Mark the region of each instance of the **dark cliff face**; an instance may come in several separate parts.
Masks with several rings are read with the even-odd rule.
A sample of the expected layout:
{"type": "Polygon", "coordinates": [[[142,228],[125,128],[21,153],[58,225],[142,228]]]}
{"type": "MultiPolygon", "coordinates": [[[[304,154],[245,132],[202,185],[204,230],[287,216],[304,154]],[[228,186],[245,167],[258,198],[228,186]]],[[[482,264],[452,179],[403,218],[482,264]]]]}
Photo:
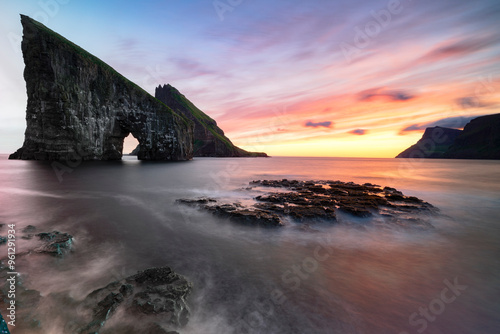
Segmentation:
{"type": "Polygon", "coordinates": [[[24,73],[27,89],[28,100],[26,117],[27,125],[23,147],[9,157],[13,159],[62,160],[74,160],[78,158],[85,160],[111,160],[122,159],[123,140],[130,132],[140,142],[139,160],[187,160],[193,157],[193,123],[183,116],[175,113],[169,108],[136,85],[125,78],[99,59],[36,21],[26,16],[21,16],[23,32],[22,50],[26,67],[24,73]]]}
{"type": "Polygon", "coordinates": [[[396,158],[436,158],[459,159],[500,159],[500,114],[496,114],[475,118],[466,125],[463,131],[459,130],[437,127],[426,129],[424,135],[416,144],[399,154],[396,158]]]}
{"type": "Polygon", "coordinates": [[[167,105],[177,113],[183,115],[194,122],[194,156],[203,157],[267,157],[266,153],[248,152],[235,146],[224,134],[223,130],[218,127],[216,121],[211,118],[199,109],[175,88],[170,85],[156,87],[155,97],[167,105]]]}
{"type": "Polygon", "coordinates": [[[458,136],[447,152],[444,155],[445,158],[468,159],[500,159],[500,114],[494,114],[480,117],[473,119],[466,125],[462,134],[458,136]]]}
{"type": "Polygon", "coordinates": [[[396,158],[441,158],[443,155],[453,143],[456,138],[463,132],[460,130],[445,128],[437,126],[438,127],[427,128],[424,133],[421,139],[414,145],[399,154],[396,158]]]}

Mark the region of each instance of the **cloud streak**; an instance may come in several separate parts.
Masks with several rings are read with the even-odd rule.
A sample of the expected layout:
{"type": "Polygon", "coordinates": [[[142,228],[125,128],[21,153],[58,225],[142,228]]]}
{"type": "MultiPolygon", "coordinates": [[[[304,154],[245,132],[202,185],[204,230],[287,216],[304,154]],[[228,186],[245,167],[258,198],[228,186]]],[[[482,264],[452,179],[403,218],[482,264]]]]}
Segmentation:
{"type": "Polygon", "coordinates": [[[307,121],[309,122],[306,122],[305,126],[308,127],[318,128],[319,127],[331,128],[333,124],[331,121],[317,122],[307,121]]]}
{"type": "Polygon", "coordinates": [[[430,122],[422,124],[413,124],[402,129],[401,134],[408,133],[406,132],[420,131],[424,130],[430,127],[443,127],[456,129],[460,129],[464,128],[466,124],[470,122],[471,120],[481,116],[477,116],[467,117],[460,116],[456,117],[450,117],[430,122]]]}
{"type": "Polygon", "coordinates": [[[372,101],[378,98],[382,98],[391,101],[395,102],[402,101],[407,101],[416,97],[412,94],[402,90],[391,90],[383,88],[375,88],[371,89],[365,90],[359,93],[359,101],[372,101]]]}
{"type": "Polygon", "coordinates": [[[471,36],[455,42],[446,41],[423,56],[419,61],[422,62],[436,62],[445,60],[449,58],[464,57],[495,45],[499,43],[499,37],[495,35],[484,37],[471,36]]]}
{"type": "Polygon", "coordinates": [[[359,135],[361,136],[367,134],[367,130],[361,129],[356,129],[354,130],[353,130],[349,132],[350,134],[359,135]]]}

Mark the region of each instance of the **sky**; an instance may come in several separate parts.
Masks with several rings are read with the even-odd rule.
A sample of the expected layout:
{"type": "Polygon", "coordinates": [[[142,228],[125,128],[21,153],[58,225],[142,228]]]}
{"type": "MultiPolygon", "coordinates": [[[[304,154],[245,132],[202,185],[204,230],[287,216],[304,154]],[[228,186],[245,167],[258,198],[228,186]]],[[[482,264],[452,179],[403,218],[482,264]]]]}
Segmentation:
{"type": "Polygon", "coordinates": [[[293,0],[161,0],[156,1],[38,0],[12,1],[0,0],[0,153],[10,153],[22,146],[25,128],[26,90],[23,75],[24,64],[20,47],[22,32],[19,14],[25,14],[39,21],[101,59],[153,95],[156,86],[169,83],[215,120],[234,144],[248,150],[265,152],[275,156],[393,157],[419,139],[426,127],[436,125],[461,128],[473,117],[500,112],[500,1],[496,0],[324,0],[299,1],[293,0]]]}

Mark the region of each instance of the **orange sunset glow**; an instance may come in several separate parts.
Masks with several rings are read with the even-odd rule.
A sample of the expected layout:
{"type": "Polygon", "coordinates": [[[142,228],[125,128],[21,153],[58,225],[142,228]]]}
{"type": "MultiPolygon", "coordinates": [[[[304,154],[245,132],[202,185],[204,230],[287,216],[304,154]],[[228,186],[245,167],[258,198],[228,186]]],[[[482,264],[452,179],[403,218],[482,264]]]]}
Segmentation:
{"type": "MultiPolygon", "coordinates": [[[[420,138],[426,127],[436,125],[462,129],[473,117],[497,113],[500,100],[500,39],[498,33],[498,3],[493,1],[391,1],[315,1],[307,3],[278,1],[272,3],[256,1],[228,7],[217,7],[196,1],[189,6],[178,3],[167,6],[146,3],[140,11],[149,14],[138,17],[132,7],[124,6],[119,16],[95,20],[102,13],[91,11],[91,5],[75,4],[65,7],[65,15],[49,17],[47,25],[99,57],[150,93],[159,85],[168,83],[175,87],[203,111],[216,120],[234,144],[248,150],[265,152],[275,156],[393,157],[420,138]],[[82,18],[92,16],[92,25],[82,18]],[[128,20],[137,24],[131,25],[122,24],[128,20]]],[[[21,35],[16,9],[37,15],[38,6],[6,5],[3,24],[11,32],[3,42],[1,91],[3,116],[0,125],[4,138],[0,149],[9,153],[21,144],[26,100],[22,57],[15,37],[21,35]]],[[[124,151],[129,151],[138,143],[127,139],[124,151]]]]}

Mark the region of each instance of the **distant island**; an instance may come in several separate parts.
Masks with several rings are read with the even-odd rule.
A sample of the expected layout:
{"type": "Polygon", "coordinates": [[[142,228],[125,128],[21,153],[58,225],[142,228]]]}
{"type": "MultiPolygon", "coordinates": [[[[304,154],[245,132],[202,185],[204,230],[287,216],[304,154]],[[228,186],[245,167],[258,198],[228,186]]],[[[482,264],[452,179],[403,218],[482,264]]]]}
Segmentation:
{"type": "Polygon", "coordinates": [[[500,114],[494,114],[476,118],[470,121],[462,130],[440,127],[431,127],[426,129],[421,139],[414,145],[400,153],[396,158],[429,158],[452,159],[500,159],[500,114]]]}
{"type": "Polygon", "coordinates": [[[27,125],[23,146],[8,157],[10,159],[64,161],[83,160],[118,160],[122,159],[124,138],[131,134],[139,141],[138,159],[171,161],[190,160],[193,156],[240,157],[266,157],[265,153],[248,152],[233,145],[213,119],[197,108],[173,87],[165,86],[157,88],[157,99],[123,76],[101,60],[45,26],[27,16],[21,15],[23,30],[22,50],[25,64],[24,78],[26,82],[28,99],[26,114],[27,125]]]}

